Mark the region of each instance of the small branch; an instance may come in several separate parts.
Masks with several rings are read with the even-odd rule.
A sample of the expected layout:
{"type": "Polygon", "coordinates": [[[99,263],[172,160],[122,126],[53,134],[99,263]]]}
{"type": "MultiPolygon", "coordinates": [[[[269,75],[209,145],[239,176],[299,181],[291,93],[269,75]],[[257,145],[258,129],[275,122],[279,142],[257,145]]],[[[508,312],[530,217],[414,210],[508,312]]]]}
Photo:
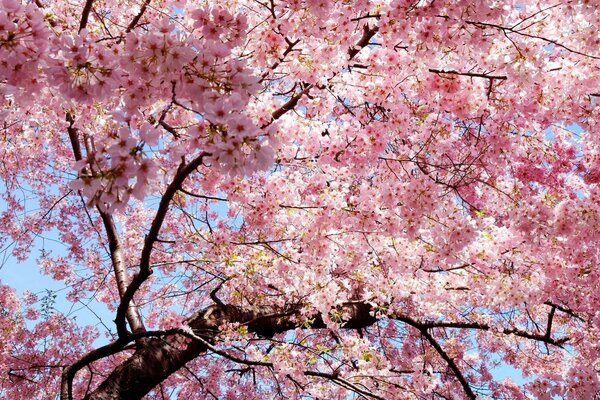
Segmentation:
{"type": "MultiPolygon", "coordinates": [[[[532,14],[527,17],[524,18],[520,21],[511,27],[511,29],[514,29],[525,22],[531,19],[536,17],[538,15],[556,7],[562,6],[564,4],[562,3],[559,3],[543,8],[532,14]]],[[[533,22],[536,23],[541,21],[536,21],[538,22],[533,22]]],[[[524,29],[523,27],[521,30],[524,29]]]]}
{"type": "Polygon", "coordinates": [[[278,119],[289,111],[295,108],[299,101],[304,95],[308,93],[313,86],[313,84],[309,84],[300,92],[293,96],[285,103],[278,109],[272,113],[272,120],[260,127],[263,129],[272,124],[276,120],[278,119]]]}
{"type": "MultiPolygon", "coordinates": [[[[307,84],[302,91],[293,96],[284,104],[278,109],[273,112],[271,121],[262,125],[261,130],[272,124],[276,120],[295,108],[301,98],[310,91],[310,89],[314,87],[314,84],[307,84]]],[[[378,27],[371,28],[366,24],[363,29],[364,31],[360,40],[352,47],[348,49],[349,61],[353,59],[360,51],[360,50],[368,45],[370,40],[378,31],[378,27]]],[[[335,73],[327,80],[329,81],[335,77],[337,73],[335,73]]]]}
{"type": "Polygon", "coordinates": [[[25,376],[14,372],[15,370],[11,368],[10,370],[9,368],[8,374],[10,382],[13,383],[13,377],[18,378],[18,379],[27,381],[33,384],[38,384],[40,383],[36,381],[25,376]]]}
{"type": "Polygon", "coordinates": [[[440,74],[460,75],[461,76],[476,77],[488,79],[492,80],[494,79],[503,80],[507,80],[507,76],[503,75],[492,75],[481,73],[462,72],[451,70],[447,70],[429,69],[428,71],[433,73],[440,74]]]}
{"type": "Polygon", "coordinates": [[[369,13],[362,16],[350,19],[350,21],[355,22],[365,19],[372,18],[376,19],[380,19],[381,15],[380,13],[372,14],[369,13]]]}
{"type": "MultiPolygon", "coordinates": [[[[251,366],[262,366],[272,368],[274,363],[268,362],[256,361],[239,358],[217,348],[201,337],[191,332],[185,330],[181,330],[178,332],[182,335],[195,340],[201,343],[210,351],[236,363],[251,366]]],[[[331,380],[339,384],[346,389],[348,389],[365,396],[380,400],[384,400],[384,398],[362,389],[335,374],[330,374],[317,371],[304,371],[305,376],[319,377],[331,380]]]]}
{"type": "Polygon", "coordinates": [[[213,200],[217,201],[228,202],[228,199],[224,198],[217,197],[205,195],[196,194],[186,190],[186,189],[181,188],[178,190],[188,195],[193,197],[198,198],[209,200],[213,200]]]}
{"type": "MultiPolygon", "coordinates": [[[[102,220],[106,231],[108,241],[111,260],[120,298],[123,299],[127,289],[127,283],[129,280],[123,254],[123,250],[120,239],[113,217],[109,214],[97,208],[102,220]]],[[[133,333],[141,332],[145,330],[144,324],[134,301],[131,301],[126,311],[126,317],[133,333]]]]}
{"type": "Polygon", "coordinates": [[[197,335],[192,332],[185,330],[181,329],[177,332],[182,335],[200,342],[209,350],[231,361],[242,364],[256,366],[262,366],[271,367],[274,365],[269,362],[265,362],[242,359],[234,356],[224,351],[218,349],[210,343],[201,337],[197,335]]]}
{"type": "Polygon", "coordinates": [[[273,71],[283,62],[285,58],[293,49],[300,41],[300,39],[298,39],[294,41],[293,42],[286,37],[285,40],[287,44],[288,42],[288,46],[283,53],[275,63],[266,71],[262,74],[261,79],[258,83],[262,83],[266,78],[269,74],[269,73],[273,71]]]}
{"type": "Polygon", "coordinates": [[[299,206],[289,205],[279,204],[279,208],[294,209],[302,210],[317,209],[326,209],[326,207],[324,206],[299,206]]]}
{"type": "Polygon", "coordinates": [[[448,355],[443,349],[440,345],[427,330],[426,328],[420,328],[417,326],[415,326],[421,333],[430,343],[444,360],[452,370],[454,374],[461,384],[466,394],[469,399],[476,399],[476,397],[462,373],[455,362],[448,355]]]}
{"type": "Polygon", "coordinates": [[[583,322],[587,322],[587,321],[571,309],[565,306],[560,305],[547,300],[544,304],[548,305],[557,309],[562,312],[567,314],[583,322]]]}
{"type": "MultiPolygon", "coordinates": [[[[217,348],[201,337],[191,332],[185,330],[181,330],[178,332],[182,335],[195,340],[201,343],[210,351],[236,363],[251,366],[262,366],[272,368],[274,363],[268,362],[256,361],[239,358],[217,348]]],[[[305,376],[319,377],[329,379],[339,384],[345,388],[368,397],[380,400],[384,400],[383,398],[360,388],[335,374],[330,374],[317,371],[304,371],[305,376]]]]}
{"type": "Polygon", "coordinates": [[[175,138],[179,138],[179,133],[170,125],[166,122],[164,120],[164,114],[158,122],[160,126],[161,126],[167,131],[172,134],[175,138]]]}
{"type": "Polygon", "coordinates": [[[540,36],[533,35],[526,33],[521,30],[517,30],[513,28],[501,26],[496,24],[482,22],[472,21],[464,21],[468,24],[484,29],[490,28],[497,29],[503,32],[509,40],[508,33],[512,33],[529,38],[544,41],[553,44],[558,47],[562,48],[572,53],[587,57],[594,59],[600,59],[600,56],[595,56],[578,51],[579,50],[572,49],[562,44],[555,40],[540,36]]]}
{"type": "Polygon", "coordinates": [[[345,379],[341,378],[337,374],[332,374],[324,373],[316,371],[305,371],[303,375],[309,376],[320,377],[332,380],[333,381],[346,389],[351,390],[366,397],[368,397],[379,400],[385,400],[384,398],[377,395],[369,391],[367,391],[358,387],[345,379]]]}
{"type": "Polygon", "coordinates": [[[459,266],[454,267],[445,269],[441,268],[433,269],[422,269],[422,271],[430,273],[434,273],[449,272],[464,269],[473,265],[473,263],[466,263],[459,266]]]}
{"type": "Polygon", "coordinates": [[[141,18],[145,12],[147,7],[151,1],[152,0],[145,0],[142,6],[141,7],[139,12],[133,19],[127,27],[125,31],[127,33],[128,33],[134,29],[141,18]]]}
{"type": "MultiPolygon", "coordinates": [[[[493,331],[492,327],[486,324],[474,322],[440,321],[419,321],[404,315],[398,315],[391,317],[420,329],[444,328],[467,329],[471,329],[489,331],[493,331]]],[[[532,333],[515,328],[505,328],[499,332],[508,335],[513,335],[546,343],[560,347],[570,339],[566,337],[556,339],[542,335],[532,333]]]]}

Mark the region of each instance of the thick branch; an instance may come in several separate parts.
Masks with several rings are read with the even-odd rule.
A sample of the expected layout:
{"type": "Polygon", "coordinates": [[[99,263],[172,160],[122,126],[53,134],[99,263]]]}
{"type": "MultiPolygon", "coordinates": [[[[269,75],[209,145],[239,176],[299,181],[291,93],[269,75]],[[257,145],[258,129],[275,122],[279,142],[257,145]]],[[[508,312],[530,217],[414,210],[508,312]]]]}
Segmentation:
{"type": "Polygon", "coordinates": [[[101,347],[87,354],[79,360],[69,366],[65,367],[62,373],[61,386],[61,400],[72,400],[72,382],[77,372],[94,361],[107,357],[121,351],[127,340],[120,339],[116,341],[101,347]]]}
{"type": "MultiPolygon", "coordinates": [[[[140,399],[153,388],[192,359],[209,350],[215,340],[219,327],[225,324],[240,324],[246,326],[249,332],[265,337],[271,337],[275,334],[298,328],[311,329],[322,329],[327,327],[321,314],[315,314],[309,319],[310,323],[304,323],[300,313],[302,306],[298,304],[284,308],[272,306],[248,307],[237,307],[220,303],[201,310],[186,320],[193,333],[202,339],[193,341],[184,347],[171,345],[181,338],[191,335],[178,333],[169,338],[161,339],[152,339],[143,346],[139,347],[131,357],[115,369],[105,381],[89,396],[89,400],[110,399],[140,399]]],[[[345,316],[340,325],[342,329],[360,329],[368,327],[377,322],[372,305],[360,302],[349,302],[337,307],[336,314],[345,316]]],[[[430,329],[439,328],[474,329],[490,331],[491,327],[485,324],[466,322],[422,321],[402,315],[390,317],[414,327],[423,333],[425,337],[431,336],[430,329]]],[[[545,335],[539,335],[507,327],[501,333],[525,338],[559,346],[568,339],[553,339],[545,335]]],[[[468,383],[459,373],[458,368],[448,363],[469,396],[468,383]]],[[[436,348],[444,360],[448,362],[446,357],[436,348]]]]}
{"type": "MultiPolygon", "coordinates": [[[[128,278],[120,240],[114,220],[111,215],[97,207],[99,213],[103,222],[107,236],[109,246],[109,250],[118,290],[120,297],[123,298],[126,292],[128,278]]],[[[68,112],[66,115],[66,119],[69,124],[67,130],[74,156],[76,161],[81,161],[83,157],[79,136],[78,129],[74,126],[75,120],[72,114],[68,112]]],[[[133,332],[138,332],[144,330],[143,322],[135,304],[132,302],[126,307],[126,317],[133,332]]]]}
{"type": "MultiPolygon", "coordinates": [[[[125,294],[127,286],[128,278],[120,240],[114,220],[111,215],[97,207],[99,213],[103,222],[107,236],[109,247],[109,251],[119,294],[122,299],[125,294]]],[[[76,161],[81,161],[83,157],[79,136],[78,129],[74,126],[75,120],[72,114],[68,112],[65,119],[70,123],[67,129],[73,152],[76,161]]],[[[144,331],[143,321],[133,301],[127,308],[126,315],[128,321],[133,332],[144,331]]]]}
{"type": "Polygon", "coordinates": [[[122,297],[117,311],[116,318],[117,330],[119,337],[123,337],[127,336],[127,330],[125,322],[126,312],[132,300],[134,295],[142,284],[152,273],[150,262],[152,250],[155,242],[157,241],[160,230],[168,212],[172,200],[177,191],[180,189],[186,177],[202,164],[204,158],[212,154],[203,152],[189,163],[181,165],[162,197],[149,231],[145,239],[140,260],[140,270],[134,277],[122,297]]]}
{"type": "Polygon", "coordinates": [[[67,130],[73,151],[76,162],[82,160],[82,153],[78,135],[78,129],[74,125],[75,121],[73,115],[67,111],[66,117],[66,121],[69,122],[69,126],[67,130]]]}
{"type": "Polygon", "coordinates": [[[551,337],[553,318],[555,313],[556,307],[552,307],[550,312],[548,316],[547,323],[545,338],[549,338],[551,337]]]}
{"type": "Polygon", "coordinates": [[[86,28],[88,21],[89,15],[91,11],[94,0],[87,0],[82,13],[80,22],[79,31],[79,32],[84,29],[86,28]]]}
{"type": "MultiPolygon", "coordinates": [[[[187,323],[195,334],[203,339],[203,341],[195,340],[189,343],[184,347],[172,345],[187,335],[177,334],[168,339],[151,339],[143,347],[139,347],[131,357],[116,368],[102,384],[85,399],[89,400],[140,399],[153,388],[192,359],[209,350],[206,343],[213,343],[219,326],[226,323],[236,323],[245,325],[249,332],[268,337],[299,327],[306,327],[293,318],[299,316],[300,306],[293,306],[284,310],[278,307],[245,308],[226,305],[214,305],[201,310],[188,319],[187,323]]],[[[372,307],[364,303],[345,303],[338,311],[347,316],[342,328],[357,329],[372,325],[377,320],[371,315],[372,307]]],[[[312,329],[326,328],[325,323],[320,315],[315,315],[310,325],[312,329]]]]}
{"type": "Polygon", "coordinates": [[[348,50],[349,61],[353,59],[360,51],[360,50],[368,45],[370,41],[373,37],[378,31],[378,27],[370,28],[367,24],[363,26],[363,34],[355,46],[354,46],[348,50]]]}
{"type": "Polygon", "coordinates": [[[589,322],[581,316],[566,306],[560,305],[550,301],[546,301],[544,304],[548,305],[561,311],[583,322],[589,322]]]}
{"type": "Polygon", "coordinates": [[[83,368],[98,360],[115,354],[123,350],[127,344],[135,340],[151,337],[159,337],[171,335],[179,331],[175,329],[168,331],[156,331],[142,332],[128,336],[127,338],[120,338],[87,354],[72,364],[64,368],[61,381],[61,400],[72,400],[72,382],[77,372],[83,368]]]}
{"type": "Polygon", "coordinates": [[[278,119],[289,111],[295,108],[298,102],[313,86],[312,84],[309,84],[300,92],[293,96],[285,103],[278,109],[272,113],[272,121],[262,126],[261,128],[264,128],[269,125],[273,121],[278,119]]]}
{"type": "MultiPolygon", "coordinates": [[[[123,250],[114,220],[111,215],[103,211],[98,208],[101,217],[107,234],[110,254],[118,290],[121,299],[124,298],[127,288],[127,283],[129,279],[126,268],[123,255],[123,250]]],[[[126,317],[133,332],[140,332],[145,330],[141,317],[135,304],[132,300],[128,306],[126,312],[126,317]]]]}

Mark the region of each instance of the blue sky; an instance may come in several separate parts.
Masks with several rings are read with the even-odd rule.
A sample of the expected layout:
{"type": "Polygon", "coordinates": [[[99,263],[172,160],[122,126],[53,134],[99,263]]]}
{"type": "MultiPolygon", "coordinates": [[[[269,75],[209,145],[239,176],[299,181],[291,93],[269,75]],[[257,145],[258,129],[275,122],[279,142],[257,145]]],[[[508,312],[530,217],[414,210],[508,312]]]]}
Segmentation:
{"type": "MultiPolygon", "coordinates": [[[[92,299],[79,303],[74,304],[66,300],[66,295],[70,289],[62,283],[58,282],[43,274],[36,260],[42,250],[60,253],[64,247],[53,240],[44,240],[38,236],[27,260],[20,263],[11,253],[12,248],[5,249],[0,255],[1,262],[0,267],[0,283],[16,288],[18,294],[22,296],[25,290],[38,295],[39,300],[36,306],[41,307],[42,299],[49,294],[56,295],[52,305],[54,310],[62,313],[67,316],[75,319],[79,325],[96,325],[101,333],[106,330],[102,324],[110,327],[114,332],[113,314],[101,303],[92,299]]],[[[107,339],[102,334],[96,342],[96,346],[107,343],[107,339]]],[[[0,209],[5,209],[5,205],[0,202],[0,209]]],[[[28,321],[28,326],[32,326],[34,321],[28,321]]]]}

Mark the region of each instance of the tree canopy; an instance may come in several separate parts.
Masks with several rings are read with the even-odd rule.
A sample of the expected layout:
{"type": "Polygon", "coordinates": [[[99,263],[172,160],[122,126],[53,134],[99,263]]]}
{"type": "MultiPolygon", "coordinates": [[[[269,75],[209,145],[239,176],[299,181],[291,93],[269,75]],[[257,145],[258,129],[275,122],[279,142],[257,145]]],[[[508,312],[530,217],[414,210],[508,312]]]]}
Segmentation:
{"type": "Polygon", "coordinates": [[[600,396],[600,131],[600,5],[599,1],[251,0],[209,1],[151,0],[22,1],[0,0],[0,141],[1,177],[0,250],[21,262],[34,257],[42,272],[67,287],[67,300],[75,305],[101,302],[113,313],[114,321],[80,321],[49,306],[46,296],[0,283],[0,397],[15,399],[425,399],[591,399],[600,396]],[[30,253],[40,236],[60,242],[38,254],[30,253]],[[498,378],[499,367],[517,370],[524,379],[498,378]]]}

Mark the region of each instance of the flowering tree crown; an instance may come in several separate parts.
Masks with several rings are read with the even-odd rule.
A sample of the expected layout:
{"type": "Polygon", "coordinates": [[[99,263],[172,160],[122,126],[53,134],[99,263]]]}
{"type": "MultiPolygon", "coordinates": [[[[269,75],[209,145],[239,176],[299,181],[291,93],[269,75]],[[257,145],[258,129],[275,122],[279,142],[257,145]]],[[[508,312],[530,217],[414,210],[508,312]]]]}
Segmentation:
{"type": "Polygon", "coordinates": [[[0,244],[4,252],[25,261],[39,236],[56,238],[61,244],[42,251],[37,261],[43,272],[68,287],[67,299],[76,306],[98,300],[114,313],[114,319],[91,327],[51,308],[48,298],[0,284],[0,396],[8,398],[116,399],[155,398],[308,398],[312,399],[595,398],[600,386],[600,267],[600,137],[597,126],[600,98],[600,4],[596,1],[460,1],[268,0],[262,1],[88,0],[84,2],[2,0],[0,4],[0,169],[5,207],[0,213],[0,244]],[[510,365],[523,373],[525,380],[495,379],[498,365],[510,365]]]}

